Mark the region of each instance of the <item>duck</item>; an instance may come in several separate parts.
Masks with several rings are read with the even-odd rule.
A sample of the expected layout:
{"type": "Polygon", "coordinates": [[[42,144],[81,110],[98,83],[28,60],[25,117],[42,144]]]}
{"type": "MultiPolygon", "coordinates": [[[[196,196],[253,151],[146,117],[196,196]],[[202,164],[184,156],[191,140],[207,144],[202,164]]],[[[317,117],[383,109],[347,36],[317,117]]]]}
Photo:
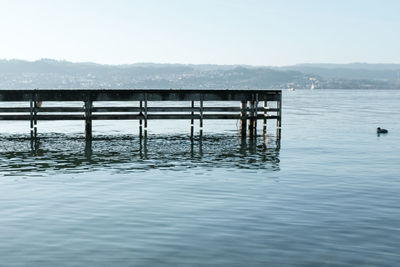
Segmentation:
{"type": "Polygon", "coordinates": [[[379,126],[377,129],[377,133],[379,134],[383,134],[388,133],[388,130],[380,128],[379,126]]]}

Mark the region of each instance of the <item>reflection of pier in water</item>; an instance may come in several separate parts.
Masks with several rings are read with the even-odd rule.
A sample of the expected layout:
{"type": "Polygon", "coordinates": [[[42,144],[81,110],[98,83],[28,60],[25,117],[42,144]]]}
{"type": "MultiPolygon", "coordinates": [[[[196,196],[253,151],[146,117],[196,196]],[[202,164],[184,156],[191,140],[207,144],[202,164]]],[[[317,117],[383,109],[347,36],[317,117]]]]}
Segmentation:
{"type": "MultiPolygon", "coordinates": [[[[281,129],[277,128],[275,138],[272,138],[266,134],[263,134],[261,143],[258,143],[258,139],[257,136],[248,139],[244,138],[235,138],[239,143],[239,149],[240,155],[245,155],[248,153],[252,154],[256,153],[258,149],[262,149],[266,151],[272,147],[277,151],[281,150],[280,149],[280,139],[281,129]],[[272,145],[271,140],[275,140],[272,145]]],[[[193,157],[197,156],[202,157],[204,156],[203,149],[203,142],[207,141],[212,142],[210,141],[221,142],[222,139],[229,140],[234,137],[219,136],[218,139],[216,136],[204,137],[201,136],[196,140],[192,138],[190,140],[190,156],[193,157]]],[[[147,138],[139,138],[139,152],[140,158],[144,159],[148,159],[148,142],[147,138]]],[[[85,150],[87,154],[90,154],[92,150],[92,142],[88,141],[90,142],[86,142],[86,146],[85,150]]],[[[221,143],[216,143],[210,144],[216,147],[217,149],[220,148],[221,143]]],[[[162,155],[162,151],[160,151],[162,155]]],[[[165,145],[168,146],[168,144],[165,145]]]]}
{"type": "Polygon", "coordinates": [[[32,150],[28,149],[30,140],[26,138],[18,138],[14,137],[2,138],[2,144],[0,148],[0,175],[33,175],[45,171],[47,176],[53,171],[69,173],[79,173],[91,170],[98,170],[111,169],[116,172],[132,172],[153,169],[162,169],[179,170],[191,168],[197,168],[262,169],[274,171],[279,169],[280,135],[266,135],[251,139],[240,138],[236,135],[212,135],[191,139],[184,135],[175,136],[151,136],[144,138],[123,136],[117,137],[97,137],[92,141],[82,142],[82,138],[77,138],[50,134],[33,143],[32,150]]]}

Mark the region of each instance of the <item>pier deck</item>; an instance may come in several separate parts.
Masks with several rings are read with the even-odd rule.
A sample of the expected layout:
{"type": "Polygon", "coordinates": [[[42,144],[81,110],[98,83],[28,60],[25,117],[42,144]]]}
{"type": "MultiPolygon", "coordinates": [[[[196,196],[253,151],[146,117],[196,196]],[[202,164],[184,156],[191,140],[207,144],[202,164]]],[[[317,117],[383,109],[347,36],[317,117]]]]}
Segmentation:
{"type": "Polygon", "coordinates": [[[203,129],[203,121],[211,119],[224,120],[241,120],[241,135],[245,137],[248,123],[248,133],[250,137],[256,134],[258,120],[263,120],[263,131],[266,131],[267,120],[272,119],[276,120],[278,129],[281,125],[281,107],[282,99],[281,90],[249,90],[227,89],[92,89],[40,89],[32,90],[0,90],[0,103],[7,102],[20,102],[20,105],[11,107],[0,106],[0,120],[25,120],[30,121],[32,138],[37,138],[37,121],[44,120],[85,120],[85,139],[92,139],[92,120],[139,120],[139,134],[147,134],[148,120],[162,120],[166,119],[181,120],[189,120],[191,125],[191,135],[193,138],[194,126],[194,121],[198,119],[201,136],[203,129]],[[69,107],[65,106],[47,107],[41,107],[42,102],[61,102],[78,101],[83,102],[82,107],[69,107]],[[149,106],[155,101],[173,101],[188,102],[188,107],[165,106],[149,106]],[[126,102],[128,106],[101,106],[103,101],[121,101],[126,102]],[[228,101],[239,101],[240,105],[234,107],[218,106],[218,102],[225,102],[228,101]],[[214,106],[204,106],[204,102],[212,102],[214,106]],[[259,103],[264,103],[260,108],[259,103]]]}

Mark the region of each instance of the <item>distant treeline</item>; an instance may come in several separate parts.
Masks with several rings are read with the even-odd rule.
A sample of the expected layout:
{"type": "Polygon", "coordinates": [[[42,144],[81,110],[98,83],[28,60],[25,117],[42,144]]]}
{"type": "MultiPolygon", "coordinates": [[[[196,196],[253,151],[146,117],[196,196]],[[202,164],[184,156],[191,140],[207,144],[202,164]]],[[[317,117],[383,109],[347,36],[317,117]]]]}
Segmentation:
{"type": "Polygon", "coordinates": [[[19,60],[0,60],[0,89],[29,88],[161,88],[273,88],[278,89],[293,88],[300,89],[305,88],[328,89],[332,88],[347,89],[358,89],[362,88],[375,89],[389,89],[400,88],[400,65],[394,64],[364,64],[360,63],[348,64],[306,64],[283,67],[257,67],[245,65],[197,65],[144,63],[125,65],[104,65],[92,63],[76,63],[46,59],[32,62],[19,60]]]}

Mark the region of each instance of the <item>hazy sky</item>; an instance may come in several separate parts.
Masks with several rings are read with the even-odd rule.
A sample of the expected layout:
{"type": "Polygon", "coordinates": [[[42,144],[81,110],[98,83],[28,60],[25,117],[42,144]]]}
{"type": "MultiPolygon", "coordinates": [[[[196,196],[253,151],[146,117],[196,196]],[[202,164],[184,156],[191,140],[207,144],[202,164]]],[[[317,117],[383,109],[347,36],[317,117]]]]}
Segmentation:
{"type": "Polygon", "coordinates": [[[267,65],[285,65],[309,62],[347,63],[352,62],[371,62],[400,63],[400,0],[229,0],[57,0],[0,0],[0,58],[14,58],[32,60],[43,58],[62,59],[75,62],[88,61],[111,64],[143,62],[236,64],[267,65]]]}

